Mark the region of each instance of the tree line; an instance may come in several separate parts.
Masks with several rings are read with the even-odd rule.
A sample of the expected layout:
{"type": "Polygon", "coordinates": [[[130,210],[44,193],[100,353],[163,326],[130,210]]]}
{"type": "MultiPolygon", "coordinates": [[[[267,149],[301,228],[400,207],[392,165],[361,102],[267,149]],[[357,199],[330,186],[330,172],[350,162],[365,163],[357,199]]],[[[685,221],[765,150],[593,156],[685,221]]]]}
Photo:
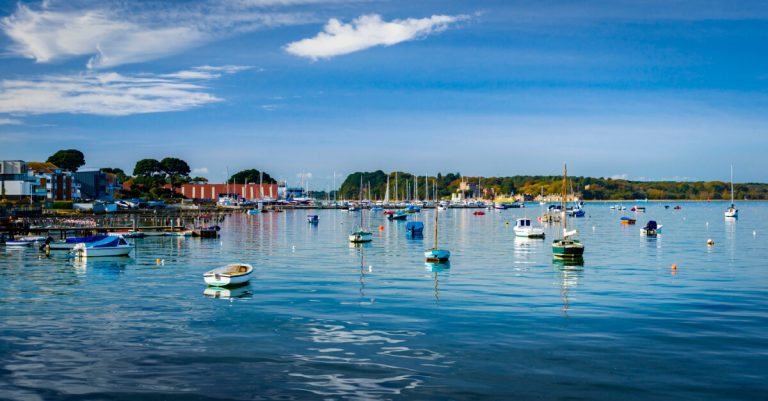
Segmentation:
{"type": "MultiPolygon", "coordinates": [[[[691,200],[730,199],[730,183],[721,181],[676,182],[668,181],[633,181],[598,177],[570,176],[566,186],[569,193],[573,193],[585,200],[632,200],[639,199],[660,200],[691,200]]],[[[463,176],[458,172],[428,177],[430,189],[437,182],[437,191],[440,198],[446,198],[459,189],[462,181],[470,183],[477,189],[476,196],[484,192],[487,198],[516,194],[558,196],[562,193],[562,176],[529,176],[525,175],[498,177],[463,176]]],[[[414,175],[406,172],[394,172],[388,173],[379,170],[372,172],[356,172],[347,176],[338,192],[338,199],[355,199],[359,197],[361,177],[366,198],[383,199],[386,192],[387,176],[390,181],[390,199],[401,199],[414,188],[414,175]],[[397,181],[398,195],[394,194],[397,181]],[[367,192],[370,185],[370,194],[367,192]]],[[[734,199],[768,200],[768,184],[760,183],[734,183],[734,199]]],[[[418,179],[419,199],[424,199],[425,189],[425,177],[421,175],[418,179]]]]}

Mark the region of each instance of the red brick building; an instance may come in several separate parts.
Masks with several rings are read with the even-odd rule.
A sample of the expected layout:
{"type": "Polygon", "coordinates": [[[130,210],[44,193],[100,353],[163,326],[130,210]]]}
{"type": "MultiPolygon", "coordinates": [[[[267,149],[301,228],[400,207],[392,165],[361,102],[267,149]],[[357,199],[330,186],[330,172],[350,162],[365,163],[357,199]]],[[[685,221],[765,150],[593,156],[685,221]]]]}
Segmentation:
{"type": "Polygon", "coordinates": [[[176,188],[176,192],[189,199],[204,199],[217,200],[220,194],[236,194],[244,199],[257,201],[263,199],[277,199],[278,195],[278,184],[185,184],[180,187],[176,188]]]}

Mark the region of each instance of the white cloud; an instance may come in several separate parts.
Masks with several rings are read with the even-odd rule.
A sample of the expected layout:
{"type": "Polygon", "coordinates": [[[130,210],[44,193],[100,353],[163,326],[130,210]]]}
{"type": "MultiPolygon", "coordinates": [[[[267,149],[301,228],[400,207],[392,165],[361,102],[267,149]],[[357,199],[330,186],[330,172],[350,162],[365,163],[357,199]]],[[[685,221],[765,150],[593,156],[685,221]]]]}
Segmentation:
{"type": "MultiPolygon", "coordinates": [[[[48,75],[31,79],[0,80],[0,113],[33,114],[62,113],[106,115],[126,115],[157,112],[180,111],[223,100],[209,93],[204,83],[220,75],[196,75],[197,69],[170,74],[160,75],[147,74],[127,75],[115,73],[103,73],[91,72],[73,75],[48,75]]],[[[246,68],[238,66],[234,71],[246,68]]]]}
{"type": "Polygon", "coordinates": [[[0,118],[0,125],[18,125],[22,123],[20,120],[7,118],[0,118]]]}
{"type": "Polygon", "coordinates": [[[287,44],[285,48],[291,54],[316,60],[320,58],[329,58],[354,52],[381,45],[388,46],[426,36],[432,33],[444,30],[452,23],[468,18],[467,16],[434,15],[428,18],[383,21],[378,14],[362,15],[349,24],[345,24],[334,18],[329,20],[323,30],[314,37],[301,40],[287,44]]]}
{"type": "Polygon", "coordinates": [[[624,173],[620,174],[615,174],[611,176],[610,175],[610,179],[617,180],[628,180],[629,178],[628,174],[627,173],[624,173]]]}
{"type": "Polygon", "coordinates": [[[0,29],[12,40],[11,53],[43,63],[66,58],[82,56],[91,56],[87,63],[88,68],[103,68],[155,59],[182,52],[186,50],[235,33],[248,32],[268,27],[303,23],[311,19],[306,15],[298,13],[280,13],[263,9],[267,5],[287,5],[293,2],[209,2],[190,3],[183,6],[173,3],[158,2],[124,3],[115,1],[95,2],[90,6],[75,8],[71,3],[46,1],[37,9],[20,3],[14,13],[0,20],[0,29]]]}
{"type": "Polygon", "coordinates": [[[209,174],[209,169],[206,167],[202,167],[200,168],[196,168],[192,169],[192,174],[197,175],[205,174],[209,174]]]}

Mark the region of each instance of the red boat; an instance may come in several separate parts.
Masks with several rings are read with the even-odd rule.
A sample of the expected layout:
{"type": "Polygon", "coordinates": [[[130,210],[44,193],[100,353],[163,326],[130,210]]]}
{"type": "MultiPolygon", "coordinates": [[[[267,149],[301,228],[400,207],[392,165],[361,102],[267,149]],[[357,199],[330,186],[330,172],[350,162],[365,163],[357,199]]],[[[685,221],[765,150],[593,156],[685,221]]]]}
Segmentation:
{"type": "Polygon", "coordinates": [[[484,216],[485,214],[485,212],[481,211],[475,211],[473,214],[473,215],[478,216],[484,216]]]}
{"type": "Polygon", "coordinates": [[[395,213],[393,210],[387,210],[382,213],[385,215],[391,215],[395,213]]]}

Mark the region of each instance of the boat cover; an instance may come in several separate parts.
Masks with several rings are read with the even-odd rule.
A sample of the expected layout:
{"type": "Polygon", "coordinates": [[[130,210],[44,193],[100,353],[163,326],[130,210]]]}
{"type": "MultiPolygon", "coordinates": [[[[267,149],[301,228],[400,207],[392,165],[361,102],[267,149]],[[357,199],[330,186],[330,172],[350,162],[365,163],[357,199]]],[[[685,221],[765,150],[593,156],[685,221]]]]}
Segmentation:
{"type": "Polygon", "coordinates": [[[626,220],[633,221],[636,220],[628,217],[627,217],[622,217],[621,220],[626,220]]]}
{"type": "Polygon", "coordinates": [[[645,228],[651,230],[655,230],[657,229],[657,225],[656,221],[650,220],[647,224],[645,228]]]}
{"type": "Polygon", "coordinates": [[[99,241],[104,239],[108,237],[109,236],[103,235],[99,235],[95,236],[79,237],[67,238],[65,242],[68,243],[87,243],[99,241]]]}
{"type": "Polygon", "coordinates": [[[415,221],[411,221],[413,222],[408,222],[405,227],[406,231],[422,231],[425,225],[421,222],[415,221]]]}
{"type": "Polygon", "coordinates": [[[99,241],[93,243],[87,245],[90,247],[98,248],[107,247],[115,247],[119,245],[122,238],[114,236],[108,236],[108,237],[99,241]]]}

